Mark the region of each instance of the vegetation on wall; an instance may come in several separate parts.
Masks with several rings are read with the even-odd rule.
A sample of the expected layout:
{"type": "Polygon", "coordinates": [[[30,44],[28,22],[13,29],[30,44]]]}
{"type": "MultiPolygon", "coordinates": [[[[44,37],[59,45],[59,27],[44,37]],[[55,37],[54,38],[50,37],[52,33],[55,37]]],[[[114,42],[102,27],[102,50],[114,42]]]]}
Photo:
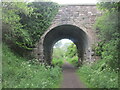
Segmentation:
{"type": "MultiPolygon", "coordinates": [[[[23,51],[28,51],[33,49],[34,48],[36,43],[39,41],[40,37],[44,32],[50,26],[51,22],[56,14],[59,6],[55,3],[51,2],[34,2],[30,3],[20,2],[2,2],[3,15],[2,18],[3,25],[2,23],[3,38],[3,42],[7,43],[7,45],[11,46],[11,47],[16,49],[17,50],[21,50],[21,53],[25,52],[23,51]]],[[[16,50],[15,52],[17,52],[16,50]]]]}
{"type": "Polygon", "coordinates": [[[3,13],[2,20],[2,29],[3,35],[2,39],[3,37],[3,42],[9,43],[7,44],[9,45],[13,44],[14,45],[19,45],[19,47],[22,47],[27,48],[26,45],[26,44],[29,45],[31,41],[31,39],[29,33],[28,34],[27,30],[23,29],[23,25],[20,22],[21,19],[19,15],[20,13],[24,13],[27,17],[28,16],[32,13],[32,8],[29,8],[26,3],[20,2],[2,2],[2,10],[3,8],[2,13],[3,13]]]}
{"type": "Polygon", "coordinates": [[[56,14],[58,10],[58,6],[59,8],[58,4],[51,2],[34,2],[32,3],[28,6],[33,8],[33,11],[31,15],[29,16],[31,17],[24,15],[26,14],[22,14],[20,15],[21,19],[20,21],[21,23],[24,27],[24,29],[26,29],[30,36],[32,40],[31,42],[32,44],[31,46],[29,45],[28,47],[32,47],[37,43],[35,42],[39,41],[40,37],[49,26],[50,26],[51,22],[56,14]]]}
{"type": "Polygon", "coordinates": [[[97,19],[96,23],[96,27],[99,33],[98,36],[101,41],[99,42],[97,47],[100,48],[95,52],[99,52],[102,60],[106,60],[106,64],[110,66],[109,67],[112,69],[115,69],[117,71],[119,67],[118,66],[118,61],[119,57],[118,56],[119,52],[119,48],[118,48],[120,40],[119,37],[120,39],[119,29],[120,27],[118,17],[120,13],[118,10],[119,6],[120,8],[120,4],[119,2],[115,2],[111,3],[107,2],[109,3],[102,3],[98,4],[98,8],[100,8],[100,10],[104,11],[103,15],[97,19]]]}

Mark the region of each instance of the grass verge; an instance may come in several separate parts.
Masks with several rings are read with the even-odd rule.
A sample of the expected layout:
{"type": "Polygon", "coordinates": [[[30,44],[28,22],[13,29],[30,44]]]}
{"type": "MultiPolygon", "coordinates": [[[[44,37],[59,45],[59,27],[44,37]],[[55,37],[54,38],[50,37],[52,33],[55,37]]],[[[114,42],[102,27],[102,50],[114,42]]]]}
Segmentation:
{"type": "Polygon", "coordinates": [[[61,78],[61,68],[57,67],[58,66],[54,67],[55,68],[49,66],[45,67],[44,65],[39,65],[41,64],[35,63],[38,61],[32,60],[32,64],[30,60],[27,60],[14,54],[8,47],[7,45],[3,44],[2,65],[2,87],[5,88],[52,88],[59,87],[59,85],[61,78]]]}

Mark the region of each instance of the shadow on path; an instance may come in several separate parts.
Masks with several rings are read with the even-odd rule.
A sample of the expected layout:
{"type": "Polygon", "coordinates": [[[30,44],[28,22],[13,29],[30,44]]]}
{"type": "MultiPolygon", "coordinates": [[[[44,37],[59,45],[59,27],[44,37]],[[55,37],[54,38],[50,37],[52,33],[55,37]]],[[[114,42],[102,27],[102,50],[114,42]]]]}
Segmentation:
{"type": "Polygon", "coordinates": [[[62,80],[61,88],[86,88],[82,82],[81,83],[79,77],[76,73],[76,71],[75,67],[67,62],[66,61],[62,67],[63,71],[63,82],[62,80]]]}

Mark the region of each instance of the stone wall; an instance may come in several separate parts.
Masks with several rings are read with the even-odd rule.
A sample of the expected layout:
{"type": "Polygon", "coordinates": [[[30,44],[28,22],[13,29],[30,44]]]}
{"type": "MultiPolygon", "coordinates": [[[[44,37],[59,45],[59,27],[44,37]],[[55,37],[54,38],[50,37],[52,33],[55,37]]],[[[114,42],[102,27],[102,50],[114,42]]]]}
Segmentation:
{"type": "Polygon", "coordinates": [[[73,25],[78,27],[86,33],[88,37],[88,48],[86,50],[86,55],[85,53],[86,59],[91,60],[92,60],[91,53],[92,53],[91,46],[93,44],[97,41],[96,34],[94,29],[93,26],[95,22],[97,17],[101,15],[101,12],[97,10],[95,5],[63,5],[65,6],[61,6],[58,12],[58,13],[54,19],[51,26],[46,31],[41,38],[34,51],[36,55],[37,58],[39,58],[39,60],[44,60],[44,50],[43,45],[45,36],[54,28],[62,25],[73,25]]]}

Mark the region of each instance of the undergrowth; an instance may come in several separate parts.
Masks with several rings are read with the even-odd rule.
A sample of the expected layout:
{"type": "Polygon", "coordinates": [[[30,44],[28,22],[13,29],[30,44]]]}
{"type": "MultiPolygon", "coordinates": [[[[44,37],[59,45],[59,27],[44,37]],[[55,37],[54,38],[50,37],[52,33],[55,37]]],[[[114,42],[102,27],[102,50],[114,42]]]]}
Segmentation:
{"type": "Polygon", "coordinates": [[[78,66],[78,58],[79,57],[75,56],[71,58],[67,58],[67,60],[68,62],[76,67],[78,66]]]}
{"type": "Polygon", "coordinates": [[[59,87],[59,83],[61,79],[61,69],[58,67],[57,66],[53,68],[53,67],[48,66],[46,67],[43,65],[38,64],[40,63],[34,63],[37,61],[33,60],[31,64],[31,61],[25,60],[24,58],[17,56],[13,53],[11,51],[8,47],[7,45],[3,44],[3,50],[2,67],[3,65],[2,70],[2,87],[5,88],[52,88],[59,87]]]}
{"type": "Polygon", "coordinates": [[[88,87],[89,88],[118,88],[118,72],[113,69],[112,69],[106,64],[106,60],[98,60],[97,62],[90,64],[86,64],[79,68],[78,71],[77,71],[79,75],[81,80],[86,83],[86,84],[88,87]]]}
{"type": "Polygon", "coordinates": [[[52,64],[53,66],[57,66],[62,67],[62,66],[64,62],[62,59],[53,58],[52,60],[52,64]]]}

